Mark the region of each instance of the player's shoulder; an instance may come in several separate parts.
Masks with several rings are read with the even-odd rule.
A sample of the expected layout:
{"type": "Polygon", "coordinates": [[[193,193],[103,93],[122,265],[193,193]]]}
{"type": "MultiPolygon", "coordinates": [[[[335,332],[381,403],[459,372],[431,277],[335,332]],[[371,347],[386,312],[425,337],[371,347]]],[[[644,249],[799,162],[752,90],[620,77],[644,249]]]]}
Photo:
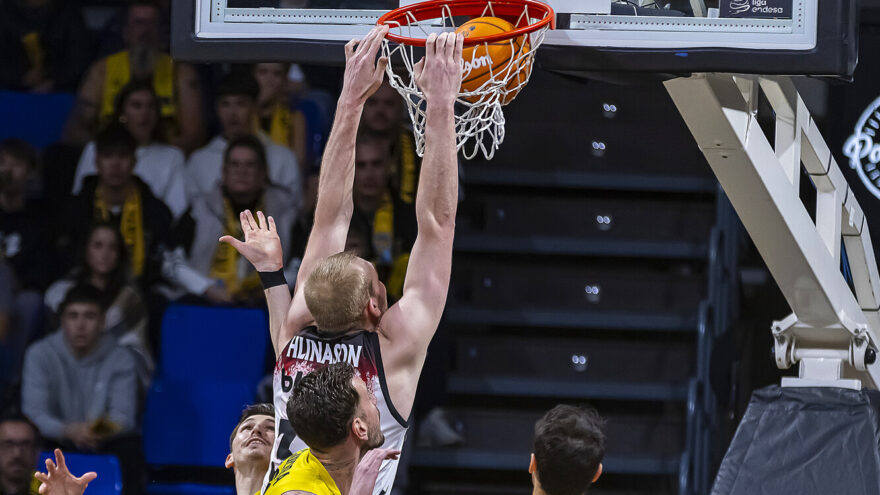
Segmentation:
{"type": "Polygon", "coordinates": [[[286,317],[284,324],[282,337],[285,344],[288,344],[292,338],[300,334],[305,329],[315,326],[314,319],[307,307],[301,294],[294,294],[290,309],[286,317]],[[299,299],[303,299],[301,305],[299,299]]]}
{"type": "Polygon", "coordinates": [[[411,317],[412,310],[409,310],[407,300],[402,298],[387,309],[383,315],[378,326],[378,334],[382,337],[392,339],[396,336],[402,333],[406,333],[414,323],[411,317]]]}

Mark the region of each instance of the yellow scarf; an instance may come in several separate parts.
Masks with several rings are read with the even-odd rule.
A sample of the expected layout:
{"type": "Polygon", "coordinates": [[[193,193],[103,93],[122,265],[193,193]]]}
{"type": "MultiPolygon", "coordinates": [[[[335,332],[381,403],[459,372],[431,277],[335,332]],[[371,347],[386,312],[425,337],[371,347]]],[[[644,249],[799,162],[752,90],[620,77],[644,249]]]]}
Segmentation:
{"type": "Polygon", "coordinates": [[[40,34],[38,31],[33,31],[22,36],[21,42],[28,60],[30,67],[42,71],[44,67],[44,62],[45,58],[42,46],[40,34]]]}
{"type": "Polygon", "coordinates": [[[375,253],[376,263],[380,265],[390,265],[393,260],[393,241],[394,237],[393,232],[394,219],[393,204],[390,194],[386,192],[383,196],[381,204],[374,214],[373,225],[372,242],[375,253]]]}
{"type": "Polygon", "coordinates": [[[385,265],[388,269],[387,288],[389,296],[397,301],[402,295],[403,287],[410,254],[406,252],[395,254],[393,227],[394,223],[394,211],[392,198],[389,193],[384,193],[380,206],[374,214],[373,225],[373,246],[375,253],[375,265],[385,265]]]}
{"type": "Polygon", "coordinates": [[[416,185],[416,179],[415,152],[411,136],[408,131],[402,131],[399,136],[400,142],[401,163],[399,191],[400,200],[408,204],[412,204],[414,200],[416,185]]]}
{"type": "MultiPolygon", "coordinates": [[[[125,243],[130,260],[132,272],[135,278],[140,277],[143,273],[145,262],[145,245],[143,225],[142,197],[137,187],[131,187],[123,205],[119,228],[125,243]]],[[[111,213],[103,197],[102,188],[98,187],[95,193],[94,206],[95,218],[106,222],[110,221],[111,213]]]]}
{"type": "Polygon", "coordinates": [[[390,297],[398,301],[402,296],[403,289],[410,253],[401,253],[395,257],[392,264],[388,275],[387,288],[387,292],[390,297]]]}
{"type": "MultiPolygon", "coordinates": [[[[244,295],[261,287],[259,276],[256,271],[252,270],[249,275],[242,280],[239,277],[238,268],[240,255],[236,249],[229,244],[219,242],[215,250],[210,271],[210,278],[222,280],[228,292],[233,295],[244,295]]],[[[240,226],[239,215],[233,209],[229,200],[224,197],[224,234],[238,238],[242,238],[243,234],[240,226]]],[[[265,211],[262,198],[254,211],[265,211]]]]}
{"type": "MultiPolygon", "coordinates": [[[[106,66],[100,117],[100,122],[107,122],[114,114],[116,97],[124,86],[130,82],[131,74],[129,52],[125,50],[111,55],[106,58],[106,66]]],[[[177,114],[174,91],[174,62],[168,54],[160,54],[153,70],[152,86],[157,96],[162,118],[173,122],[176,118],[177,114]]]]}
{"type": "MultiPolygon", "coordinates": [[[[277,102],[273,108],[270,121],[269,128],[262,130],[266,131],[272,141],[277,144],[286,147],[290,146],[290,140],[291,112],[287,107],[277,102]]],[[[258,125],[254,128],[259,128],[262,126],[258,125]]]]}

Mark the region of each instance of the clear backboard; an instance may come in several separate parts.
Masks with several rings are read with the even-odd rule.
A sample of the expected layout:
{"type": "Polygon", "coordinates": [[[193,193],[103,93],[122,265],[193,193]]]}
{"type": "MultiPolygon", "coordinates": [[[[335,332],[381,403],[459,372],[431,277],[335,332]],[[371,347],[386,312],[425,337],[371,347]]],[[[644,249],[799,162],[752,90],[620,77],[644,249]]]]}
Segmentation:
{"type": "MultiPolygon", "coordinates": [[[[851,76],[857,59],[858,0],[548,0],[556,12],[556,29],[549,32],[536,60],[542,69],[577,72],[734,72],[764,74],[851,76]]],[[[342,44],[351,38],[364,35],[382,14],[412,0],[198,0],[173,2],[172,54],[176,59],[193,62],[274,60],[303,63],[342,64],[342,44]]]]}

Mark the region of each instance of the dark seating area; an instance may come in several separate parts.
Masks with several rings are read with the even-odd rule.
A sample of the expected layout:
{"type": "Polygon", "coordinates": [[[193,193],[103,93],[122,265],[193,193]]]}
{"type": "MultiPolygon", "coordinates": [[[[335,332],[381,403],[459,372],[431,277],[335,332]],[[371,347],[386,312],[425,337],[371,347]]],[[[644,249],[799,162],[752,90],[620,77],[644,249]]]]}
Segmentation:
{"type": "Polygon", "coordinates": [[[458,216],[452,284],[442,331],[448,332],[452,357],[446,384],[448,422],[463,440],[460,445],[416,447],[412,460],[412,476],[422,493],[492,493],[504,481],[524,476],[530,449],[532,426],[549,404],[562,401],[593,405],[603,412],[609,444],[603,477],[595,492],[620,494],[683,493],[687,484],[698,483],[699,462],[690,456],[696,443],[708,441],[715,413],[706,363],[713,339],[726,331],[731,281],[723,276],[736,262],[728,243],[736,243],[737,232],[728,203],[718,192],[700,151],[687,145],[692,139],[660,83],[624,86],[594,81],[580,81],[536,71],[526,92],[508,110],[505,142],[490,162],[474,160],[464,166],[465,198],[458,216]],[[468,473],[451,482],[449,472],[468,473]]]}

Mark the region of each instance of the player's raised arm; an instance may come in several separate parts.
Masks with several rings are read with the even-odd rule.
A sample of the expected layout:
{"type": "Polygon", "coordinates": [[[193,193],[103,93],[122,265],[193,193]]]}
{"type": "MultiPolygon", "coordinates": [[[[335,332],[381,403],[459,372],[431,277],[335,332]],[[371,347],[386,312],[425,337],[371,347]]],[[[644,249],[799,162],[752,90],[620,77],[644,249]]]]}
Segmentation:
{"type": "Polygon", "coordinates": [[[343,251],[353,210],[352,193],[356,137],[359,123],[364,104],[382,83],[387,59],[383,57],[375,60],[388,26],[376,26],[362,40],[349,42],[345,47],[346,64],[342,90],[337,106],[335,119],[322,160],[314,222],[297,276],[294,293],[294,299],[287,316],[285,327],[290,327],[290,336],[311,321],[301,289],[317,263],[328,256],[343,251]]]}
{"type": "Polygon", "coordinates": [[[410,364],[417,364],[416,381],[428,345],[435,332],[444,308],[450,278],[454,229],[458,195],[458,173],[454,119],[454,103],[461,84],[461,58],[463,38],[452,33],[444,33],[439,36],[431,35],[426,42],[426,56],[416,69],[417,84],[425,95],[427,116],[425,136],[426,144],[415,205],[418,224],[418,234],[410,256],[402,297],[383,319],[381,332],[392,342],[387,351],[383,347],[383,353],[392,363],[385,368],[407,370],[410,364]]]}
{"type": "MultiPolygon", "coordinates": [[[[269,310],[271,339],[277,356],[281,347],[311,320],[300,289],[318,261],[343,250],[353,209],[351,192],[354,174],[355,143],[358,126],[364,103],[381,84],[387,62],[385,58],[375,59],[388,26],[376,26],[361,40],[353,40],[345,46],[346,65],[342,90],[337,106],[335,118],[322,161],[314,223],[296,279],[293,301],[286,285],[282,284],[271,286],[265,292],[269,310]]],[[[273,225],[264,220],[258,211],[259,223],[250,212],[244,212],[241,217],[245,243],[226,236],[221,241],[230,243],[262,273],[282,270],[281,246],[273,225]]]]}

